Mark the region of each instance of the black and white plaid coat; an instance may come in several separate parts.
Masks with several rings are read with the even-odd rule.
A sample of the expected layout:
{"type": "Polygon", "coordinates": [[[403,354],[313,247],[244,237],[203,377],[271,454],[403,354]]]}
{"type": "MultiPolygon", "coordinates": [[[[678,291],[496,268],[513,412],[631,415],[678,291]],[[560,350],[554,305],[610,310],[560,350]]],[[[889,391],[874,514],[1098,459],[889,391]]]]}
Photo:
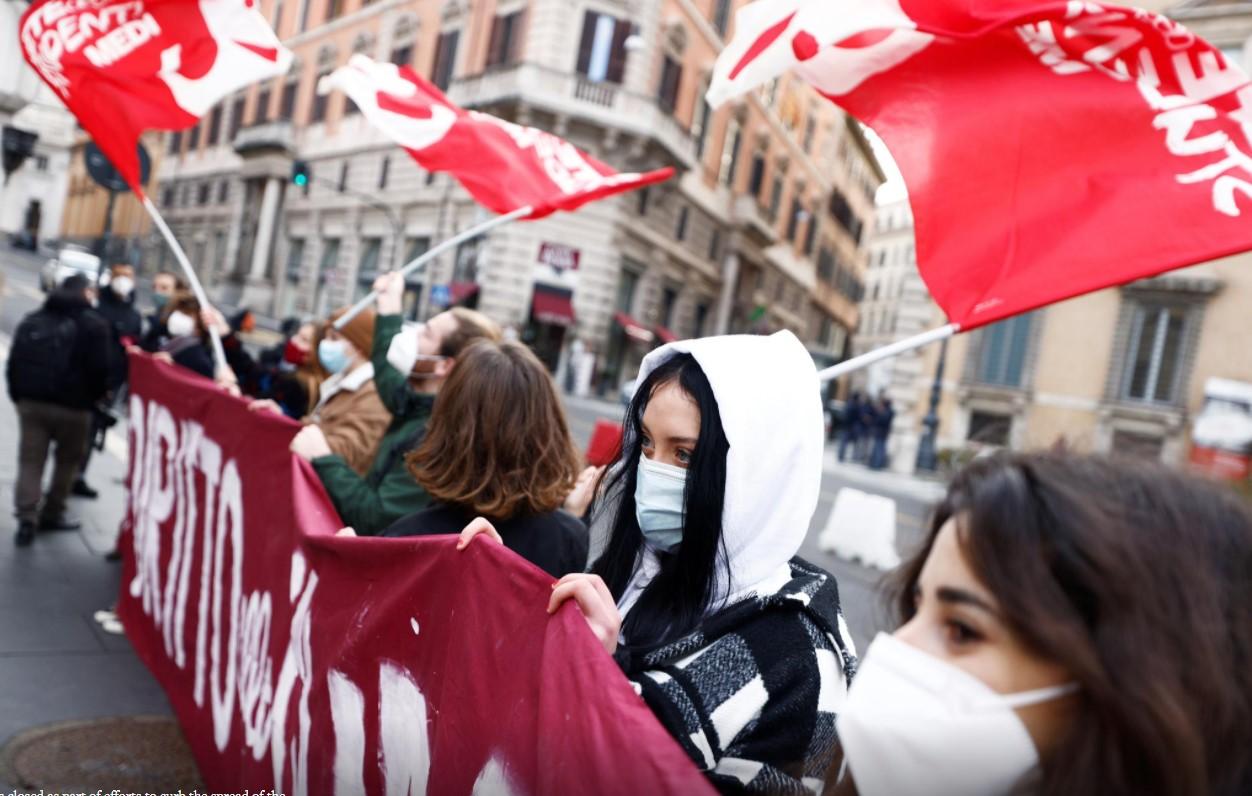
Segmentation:
{"type": "Polygon", "coordinates": [[[652,710],[721,793],[801,794],[819,791],[836,749],[835,719],[856,668],[856,653],[840,612],[837,585],[834,576],[797,557],[789,561],[792,579],[776,592],[746,598],[708,617],[694,633],[648,652],[618,648],[617,661],[652,710]]]}

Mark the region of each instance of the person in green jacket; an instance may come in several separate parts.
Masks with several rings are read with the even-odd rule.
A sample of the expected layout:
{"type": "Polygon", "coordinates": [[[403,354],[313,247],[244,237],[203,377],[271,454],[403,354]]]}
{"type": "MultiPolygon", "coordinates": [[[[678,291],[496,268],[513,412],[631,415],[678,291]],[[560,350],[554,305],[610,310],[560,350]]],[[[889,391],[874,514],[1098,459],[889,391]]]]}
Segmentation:
{"type": "Polygon", "coordinates": [[[379,277],[374,286],[378,292],[377,313],[371,358],[379,398],[393,417],[370,468],[363,478],[351,469],[343,458],[332,453],[317,425],[306,426],[293,440],[290,450],[311,462],[346,526],[352,527],[359,536],[375,535],[400,518],[426,508],[430,498],[406,469],[405,456],[418,445],[425,431],[437,392],[455,366],[456,359],[469,344],[481,338],[500,340],[500,327],[481,313],[457,307],[435,316],[415,332],[403,329],[402,308],[403,279],[393,272],[379,277]],[[408,369],[398,369],[393,363],[399,362],[408,369]]]}

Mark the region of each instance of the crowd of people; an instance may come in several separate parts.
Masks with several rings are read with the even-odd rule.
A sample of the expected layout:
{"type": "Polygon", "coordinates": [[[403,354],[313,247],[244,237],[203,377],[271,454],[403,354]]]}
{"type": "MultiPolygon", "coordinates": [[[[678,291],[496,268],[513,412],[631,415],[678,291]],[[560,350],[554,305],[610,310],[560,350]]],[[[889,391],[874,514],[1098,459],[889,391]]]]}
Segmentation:
{"type": "MultiPolygon", "coordinates": [[[[665,344],[644,358],[615,461],[603,468],[583,467],[551,377],[535,355],[478,312],[454,307],[417,326],[401,319],[402,280],[393,273],[377,279],[377,306],[335,329],[341,311],[315,323],[290,323],[282,343],[253,360],[235,333],[247,322],[199,305],[172,274],[157,275],[157,313],[144,320],[132,308],[134,273],[115,267],[95,309],[95,286],[72,276],[19,328],[9,360],[9,389],[21,416],[18,544],[30,544],[37,530],[70,526],[64,502],[81,470],[95,407],[124,391],[126,351],[131,346],[211,379],[259,412],[278,412],[303,421],[290,450],[311,463],[344,522],[344,536],[461,535],[459,546],[499,542],[554,577],[548,612],[572,600],[602,647],[710,782],[725,793],[932,794],[1244,794],[1252,792],[1252,621],[1252,511],[1226,488],[1154,465],[1058,452],[995,456],[977,462],[954,478],[930,523],[924,543],[893,577],[897,628],[876,638],[860,659],[843,619],[835,576],[797,556],[821,494],[824,419],[813,360],[793,334],[716,337],[665,344]],[[56,443],[55,474],[41,501],[41,475],[50,443],[56,443]],[[221,337],[230,367],[215,369],[209,331],[221,337]]],[[[855,395],[839,450],[884,467],[892,407],[855,395]]]]}
{"type": "Polygon", "coordinates": [[[830,432],[832,437],[839,436],[838,459],[865,464],[871,469],[882,470],[889,465],[888,444],[895,415],[891,400],[884,395],[874,400],[858,391],[853,391],[837,417],[832,418],[830,432]]]}

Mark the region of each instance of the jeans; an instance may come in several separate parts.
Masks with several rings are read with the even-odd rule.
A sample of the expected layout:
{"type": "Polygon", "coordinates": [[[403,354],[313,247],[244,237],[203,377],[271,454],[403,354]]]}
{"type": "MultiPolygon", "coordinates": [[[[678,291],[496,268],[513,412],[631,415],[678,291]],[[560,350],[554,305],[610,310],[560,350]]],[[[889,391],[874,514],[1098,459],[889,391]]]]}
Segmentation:
{"type": "Polygon", "coordinates": [[[68,496],[85,452],[91,425],[91,412],[38,401],[21,400],[17,404],[20,432],[18,459],[19,467],[15,496],[15,513],[20,522],[36,522],[40,516],[51,519],[64,515],[68,496]],[[51,443],[55,443],[53,477],[41,510],[39,505],[42,489],[43,474],[51,443]]]}

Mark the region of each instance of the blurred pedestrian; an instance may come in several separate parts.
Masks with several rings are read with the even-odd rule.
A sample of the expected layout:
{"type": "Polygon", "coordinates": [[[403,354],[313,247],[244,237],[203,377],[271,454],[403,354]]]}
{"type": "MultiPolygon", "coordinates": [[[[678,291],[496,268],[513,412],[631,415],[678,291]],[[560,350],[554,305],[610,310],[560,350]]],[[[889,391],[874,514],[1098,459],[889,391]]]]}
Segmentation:
{"type": "MultiPolygon", "coordinates": [[[[334,322],[346,312],[342,309],[332,314],[324,326],[324,336],[318,347],[318,359],[330,375],[320,386],[320,398],[303,422],[307,424],[317,424],[332,453],[342,458],[358,476],[367,473],[377,451],[379,441],[391,422],[391,416],[379,399],[374,381],[374,367],[369,360],[375,328],[375,313],[371,310],[362,311],[340,330],[334,329],[334,322]]],[[[249,407],[254,410],[265,409],[281,414],[283,408],[273,399],[254,400],[249,407]]]]}
{"type": "Polygon", "coordinates": [[[860,391],[853,391],[845,405],[842,425],[843,429],[838,451],[838,461],[845,461],[850,447],[854,461],[863,431],[863,412],[862,397],[860,391]]]}
{"type": "Polygon", "coordinates": [[[872,446],[869,461],[869,468],[877,470],[885,469],[889,465],[887,446],[895,414],[890,398],[882,397],[878,402],[873,418],[872,435],[872,446]]]}
{"type": "Polygon", "coordinates": [[[181,291],[171,296],[165,303],[159,319],[160,325],[164,332],[163,341],[157,353],[166,355],[161,358],[183,367],[209,379],[214,378],[215,364],[209,341],[207,327],[203,320],[199,302],[190,291],[181,291]]]}
{"type": "Polygon", "coordinates": [[[91,308],[96,291],[87,277],[77,273],[69,277],[51,293],[41,308],[23,318],[16,330],[7,363],[8,390],[19,414],[18,476],[15,491],[15,506],[19,525],[15,542],[21,547],[30,544],[37,530],[76,530],[81,524],[66,513],[66,503],[86,447],[91,425],[91,409],[107,394],[110,330],[107,322],[91,308]],[[43,474],[50,447],[55,442],[53,478],[41,502],[43,474]]]}
{"type": "Polygon", "coordinates": [[[434,502],[429,508],[397,521],[383,531],[382,536],[457,534],[479,515],[492,523],[506,546],[555,577],[586,568],[588,545],[586,525],[561,508],[579,473],[579,460],[560,401],[546,367],[521,343],[478,340],[464,350],[435,403],[425,438],[406,458],[409,471],[434,502]]]}
{"type": "MultiPolygon", "coordinates": [[[[784,332],[767,337],[731,336],[671,343],[647,355],[640,369],[640,384],[626,414],[622,451],[606,477],[594,515],[606,519],[610,536],[589,572],[565,575],[552,592],[549,613],[572,598],[599,640],[669,732],[717,788],[727,793],[806,793],[818,788],[835,751],[834,720],[855,667],[855,654],[841,617],[835,577],[795,556],[806,535],[820,493],[823,454],[822,411],[812,357],[794,335],[784,332]]],[[[462,532],[462,545],[478,533],[492,534],[480,520],[462,532]]]]}
{"type": "Polygon", "coordinates": [[[189,288],[182,278],[170,271],[160,270],[153,276],[151,292],[153,311],[147,320],[147,327],[139,346],[149,353],[156,353],[169,338],[169,334],[165,327],[165,306],[175,294],[187,291],[189,288]]]}
{"type": "Polygon", "coordinates": [[[499,326],[476,311],[458,307],[435,316],[419,328],[403,330],[402,306],[403,280],[394,272],[380,277],[374,284],[379,293],[371,358],[378,397],[393,417],[368,472],[363,477],[351,469],[343,458],[334,454],[318,426],[307,426],[292,441],[292,451],[311,462],[344,522],[361,535],[375,535],[400,518],[426,508],[430,498],[408,471],[404,458],[422,441],[439,390],[455,367],[457,358],[472,342],[483,338],[499,340],[499,326]]]}
{"type": "Polygon", "coordinates": [[[924,545],[899,571],[895,600],[903,623],[893,635],[880,634],[865,654],[837,725],[848,775],[826,791],[871,796],[975,794],[1131,794],[1232,796],[1252,793],[1252,692],[1247,678],[1252,654],[1252,516],[1246,503],[1226,487],[1170,471],[1158,464],[1056,453],[993,456],[976,462],[957,475],[933,516],[924,545]]]}

